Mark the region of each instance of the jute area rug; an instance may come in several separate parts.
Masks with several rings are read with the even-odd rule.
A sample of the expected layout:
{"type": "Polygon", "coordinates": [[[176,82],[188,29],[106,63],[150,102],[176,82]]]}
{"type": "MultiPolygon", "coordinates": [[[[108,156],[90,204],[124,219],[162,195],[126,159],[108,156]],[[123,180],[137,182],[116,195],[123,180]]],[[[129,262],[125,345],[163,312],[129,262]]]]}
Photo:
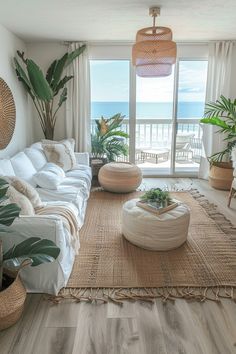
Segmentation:
{"type": "Polygon", "coordinates": [[[164,301],[171,299],[180,298],[203,301],[208,299],[218,301],[222,297],[236,300],[236,229],[202,196],[196,190],[189,192],[175,192],[171,193],[173,197],[187,204],[191,211],[191,220],[187,242],[178,249],[164,252],[148,251],[130,244],[121,234],[121,218],[122,204],[126,201],[139,196],[141,192],[136,192],[129,194],[114,194],[102,191],[92,192],[88,204],[86,220],[80,234],[81,248],[79,254],[76,258],[71,276],[67,285],[53,301],[59,301],[66,298],[71,298],[77,301],[92,301],[96,300],[121,302],[126,299],[151,301],[155,298],[160,298],[164,301]]]}

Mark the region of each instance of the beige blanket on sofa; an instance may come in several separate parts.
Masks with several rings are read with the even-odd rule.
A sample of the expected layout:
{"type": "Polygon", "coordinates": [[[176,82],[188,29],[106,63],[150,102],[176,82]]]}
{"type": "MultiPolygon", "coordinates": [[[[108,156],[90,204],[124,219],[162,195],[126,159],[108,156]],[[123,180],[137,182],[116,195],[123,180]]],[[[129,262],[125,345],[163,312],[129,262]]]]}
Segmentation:
{"type": "Polygon", "coordinates": [[[51,215],[58,216],[62,221],[64,225],[67,229],[69,232],[71,236],[71,243],[76,253],[78,253],[79,247],[80,247],[79,236],[79,227],[76,215],[75,214],[73,209],[68,206],[62,205],[47,205],[43,207],[36,208],[35,211],[37,215],[51,215]]]}

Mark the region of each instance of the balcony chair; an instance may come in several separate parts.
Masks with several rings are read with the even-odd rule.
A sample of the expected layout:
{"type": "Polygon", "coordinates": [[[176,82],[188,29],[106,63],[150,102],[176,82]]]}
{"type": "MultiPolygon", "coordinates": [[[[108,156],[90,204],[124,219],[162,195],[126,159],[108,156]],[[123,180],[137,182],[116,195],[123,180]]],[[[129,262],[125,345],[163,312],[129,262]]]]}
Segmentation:
{"type": "Polygon", "coordinates": [[[192,160],[193,156],[193,152],[191,149],[191,140],[194,136],[194,134],[187,133],[183,133],[181,134],[177,134],[176,139],[176,160],[183,160],[181,161],[190,160],[188,159],[192,160]]]}

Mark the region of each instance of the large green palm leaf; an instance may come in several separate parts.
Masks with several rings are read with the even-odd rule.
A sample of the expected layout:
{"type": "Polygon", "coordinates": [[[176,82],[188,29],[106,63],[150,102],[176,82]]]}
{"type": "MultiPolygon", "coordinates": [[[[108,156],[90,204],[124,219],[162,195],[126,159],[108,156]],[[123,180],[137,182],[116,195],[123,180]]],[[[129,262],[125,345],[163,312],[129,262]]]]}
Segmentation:
{"type": "Polygon", "coordinates": [[[14,60],[15,70],[18,78],[30,96],[37,111],[42,129],[46,138],[53,139],[54,129],[57,117],[56,114],[67,98],[67,93],[65,85],[74,77],[72,76],[63,76],[64,69],[85,50],[86,46],[85,45],[70,53],[66,53],[59,59],[54,60],[48,69],[45,76],[37,64],[33,60],[24,58],[24,52],[17,51],[17,55],[22,60],[23,67],[15,57],[14,60]],[[54,99],[61,90],[59,101],[58,99],[54,105],[54,99]]]}
{"type": "Polygon", "coordinates": [[[205,116],[200,122],[205,124],[209,124],[220,128],[217,132],[224,134],[222,139],[228,142],[225,149],[212,155],[209,159],[213,162],[215,161],[219,162],[223,160],[224,158],[229,159],[232,149],[236,144],[236,100],[228,99],[221,95],[219,100],[215,102],[211,102],[206,104],[205,109],[205,116]]]}

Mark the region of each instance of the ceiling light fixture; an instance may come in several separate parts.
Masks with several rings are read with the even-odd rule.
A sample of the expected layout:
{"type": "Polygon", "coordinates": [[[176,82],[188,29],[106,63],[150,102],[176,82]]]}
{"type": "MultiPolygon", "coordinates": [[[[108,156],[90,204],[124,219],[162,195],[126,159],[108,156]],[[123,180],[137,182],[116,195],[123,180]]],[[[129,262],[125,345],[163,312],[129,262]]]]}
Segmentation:
{"type": "Polygon", "coordinates": [[[135,67],[136,65],[136,72],[138,76],[143,77],[160,77],[167,76],[171,75],[172,71],[172,66],[176,61],[176,43],[172,41],[172,32],[170,28],[164,27],[156,27],[156,18],[160,13],[160,7],[152,7],[149,9],[149,13],[153,18],[153,27],[143,28],[138,31],[136,35],[136,42],[133,46],[132,51],[132,62],[135,67]]]}

